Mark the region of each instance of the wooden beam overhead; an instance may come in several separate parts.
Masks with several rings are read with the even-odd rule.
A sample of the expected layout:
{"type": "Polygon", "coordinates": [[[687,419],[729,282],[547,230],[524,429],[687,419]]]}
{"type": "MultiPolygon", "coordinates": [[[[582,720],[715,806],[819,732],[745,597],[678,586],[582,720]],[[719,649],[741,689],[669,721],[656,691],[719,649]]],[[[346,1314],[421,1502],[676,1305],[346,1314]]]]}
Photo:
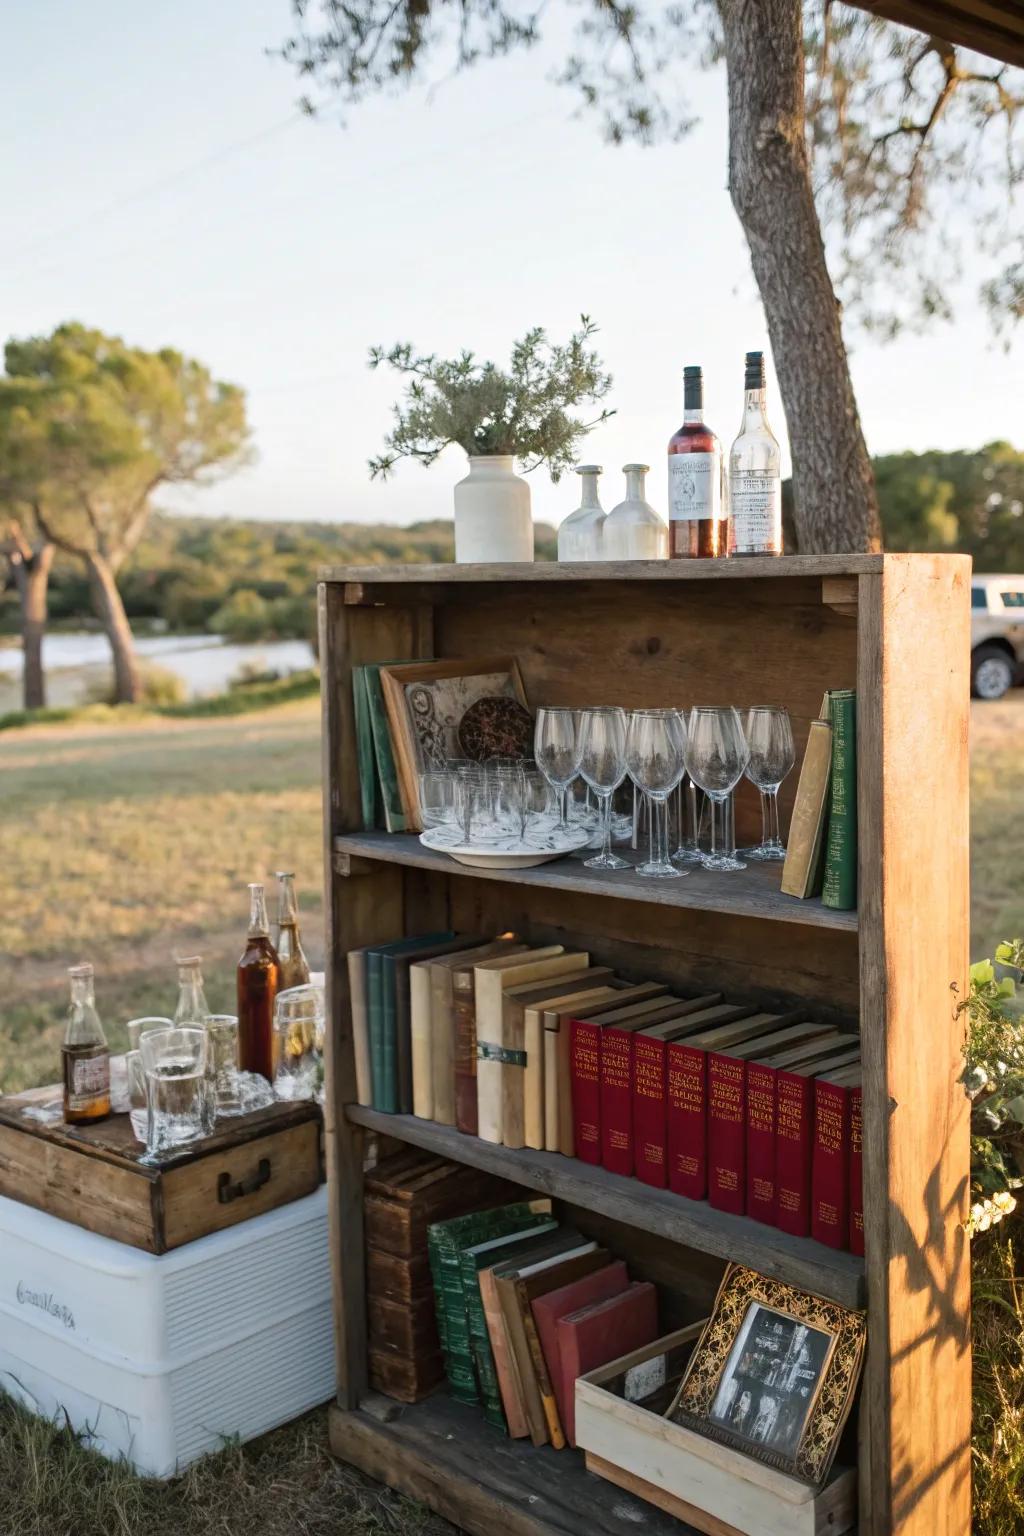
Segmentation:
{"type": "Polygon", "coordinates": [[[929,35],[939,36],[955,44],[978,51],[990,57],[1014,65],[1024,67],[1024,5],[1018,0],[855,0],[859,7],[888,20],[902,24],[929,35]]]}

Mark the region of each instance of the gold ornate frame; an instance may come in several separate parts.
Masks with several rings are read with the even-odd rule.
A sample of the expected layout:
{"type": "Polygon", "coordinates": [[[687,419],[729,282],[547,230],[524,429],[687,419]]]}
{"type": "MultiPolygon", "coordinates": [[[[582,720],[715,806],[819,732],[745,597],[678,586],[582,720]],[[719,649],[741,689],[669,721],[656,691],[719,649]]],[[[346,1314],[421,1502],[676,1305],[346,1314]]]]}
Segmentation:
{"type": "Polygon", "coordinates": [[[684,1426],[789,1473],[816,1487],[825,1481],[852,1405],[867,1336],[865,1313],[850,1310],[734,1264],[726,1271],[711,1315],[690,1360],[667,1416],[684,1426]],[[798,1446],[793,1458],[763,1447],[710,1421],[711,1406],[748,1309],[754,1302],[828,1335],[832,1343],[823,1363],[798,1446]]]}

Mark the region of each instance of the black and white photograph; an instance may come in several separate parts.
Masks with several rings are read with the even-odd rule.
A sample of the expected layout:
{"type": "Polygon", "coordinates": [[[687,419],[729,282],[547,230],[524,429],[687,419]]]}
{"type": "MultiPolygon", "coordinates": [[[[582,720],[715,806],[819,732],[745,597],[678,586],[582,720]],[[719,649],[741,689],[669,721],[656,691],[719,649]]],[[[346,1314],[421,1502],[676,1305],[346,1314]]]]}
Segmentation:
{"type": "Polygon", "coordinates": [[[750,1304],[727,1360],[711,1406],[710,1420],[725,1429],[782,1456],[794,1456],[834,1341],[831,1335],[756,1302],[750,1304]]]}

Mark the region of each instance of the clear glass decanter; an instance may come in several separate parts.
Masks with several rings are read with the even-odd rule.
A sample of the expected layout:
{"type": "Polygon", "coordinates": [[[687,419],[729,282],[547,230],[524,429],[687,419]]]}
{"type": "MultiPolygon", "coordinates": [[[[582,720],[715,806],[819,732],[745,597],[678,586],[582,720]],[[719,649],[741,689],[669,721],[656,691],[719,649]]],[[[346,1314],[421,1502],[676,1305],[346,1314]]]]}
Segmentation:
{"type": "Polygon", "coordinates": [[[595,561],[603,558],[602,533],[605,515],[600,503],[597,483],[603,467],[597,465],[580,465],[575,469],[581,480],[581,505],[563,520],[558,531],[557,556],[559,562],[595,561]]]}
{"type": "Polygon", "coordinates": [[[645,477],[650,467],[643,464],[626,464],[623,471],[626,477],[626,497],[606,517],[602,530],[603,558],[608,561],[659,560],[668,558],[668,529],[666,523],[645,499],[645,477]]]}

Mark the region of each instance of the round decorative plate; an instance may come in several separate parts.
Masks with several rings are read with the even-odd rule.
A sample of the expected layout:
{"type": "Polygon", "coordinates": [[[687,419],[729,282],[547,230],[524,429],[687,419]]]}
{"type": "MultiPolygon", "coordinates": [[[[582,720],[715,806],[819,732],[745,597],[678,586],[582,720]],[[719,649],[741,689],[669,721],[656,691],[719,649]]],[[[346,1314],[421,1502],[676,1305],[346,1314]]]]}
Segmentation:
{"type": "Polygon", "coordinates": [[[572,831],[564,838],[555,833],[547,843],[516,842],[510,840],[505,846],[453,845],[446,842],[444,829],[431,829],[420,834],[420,842],[430,849],[448,854],[458,862],[469,867],[488,869],[509,869],[534,867],[586,848],[591,835],[584,830],[572,831]]]}

